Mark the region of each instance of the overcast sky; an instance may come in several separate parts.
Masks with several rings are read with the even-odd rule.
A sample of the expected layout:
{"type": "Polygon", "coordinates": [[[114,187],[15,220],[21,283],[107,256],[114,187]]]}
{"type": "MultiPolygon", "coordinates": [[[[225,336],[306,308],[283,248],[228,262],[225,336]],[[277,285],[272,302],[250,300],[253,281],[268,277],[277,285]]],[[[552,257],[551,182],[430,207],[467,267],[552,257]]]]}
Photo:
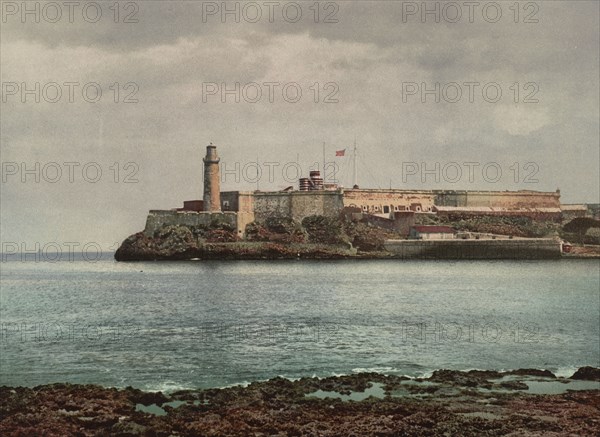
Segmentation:
{"type": "Polygon", "coordinates": [[[345,187],[352,183],[352,145],[356,136],[360,187],[389,187],[422,189],[561,190],[563,203],[599,202],[599,2],[571,1],[504,2],[429,2],[424,17],[420,2],[319,2],[270,2],[226,3],[231,13],[222,15],[223,2],[168,1],[109,2],[52,3],[28,2],[26,12],[20,2],[2,2],[1,42],[2,94],[1,121],[1,238],[3,242],[96,242],[106,249],[144,227],[147,210],[179,207],[184,200],[202,197],[202,156],[212,140],[228,170],[222,190],[250,189],[277,190],[293,184],[299,167],[304,176],[324,159],[339,166],[335,176],[345,187]],[[257,183],[253,161],[259,163],[263,174],[257,183]],[[344,149],[346,156],[335,158],[335,151],[344,149]]]}

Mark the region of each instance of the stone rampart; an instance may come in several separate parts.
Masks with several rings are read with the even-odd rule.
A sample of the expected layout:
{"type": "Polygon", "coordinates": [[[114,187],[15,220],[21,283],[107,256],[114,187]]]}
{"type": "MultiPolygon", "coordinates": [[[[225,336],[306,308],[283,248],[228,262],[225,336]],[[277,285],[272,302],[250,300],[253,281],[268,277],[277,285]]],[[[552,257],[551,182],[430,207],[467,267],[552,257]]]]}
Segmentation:
{"type": "Polygon", "coordinates": [[[436,191],[435,204],[439,206],[468,207],[488,207],[512,209],[531,208],[560,208],[560,192],[543,192],[523,190],[524,191],[436,191]]]}
{"type": "Polygon", "coordinates": [[[292,192],[254,192],[254,213],[256,221],[262,221],[271,216],[280,216],[289,217],[297,221],[301,221],[305,217],[313,215],[320,215],[332,217],[338,217],[343,208],[343,202],[342,193],[338,191],[311,191],[307,192],[296,191],[292,192]]]}
{"type": "Polygon", "coordinates": [[[363,212],[372,214],[387,213],[399,211],[430,212],[435,204],[435,194],[431,191],[424,191],[384,189],[354,189],[344,191],[344,206],[361,208],[363,212]]]}
{"type": "Polygon", "coordinates": [[[173,225],[190,226],[197,226],[202,225],[207,226],[216,221],[228,224],[237,229],[239,234],[238,223],[238,214],[231,212],[222,213],[200,212],[185,211],[163,210],[151,210],[148,215],[144,232],[145,235],[152,237],[156,231],[165,226],[173,225]]]}
{"type": "Polygon", "coordinates": [[[384,245],[385,249],[403,259],[409,259],[413,258],[420,259],[545,259],[560,258],[561,254],[560,242],[554,239],[504,239],[502,240],[387,240],[384,245]]]}

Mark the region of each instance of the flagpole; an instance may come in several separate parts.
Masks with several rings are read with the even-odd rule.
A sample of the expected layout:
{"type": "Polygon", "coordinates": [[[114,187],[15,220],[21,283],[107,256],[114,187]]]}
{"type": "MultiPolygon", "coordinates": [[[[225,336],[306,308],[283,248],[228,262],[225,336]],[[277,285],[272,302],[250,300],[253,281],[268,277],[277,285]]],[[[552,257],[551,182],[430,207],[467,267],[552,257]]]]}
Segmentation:
{"type": "Polygon", "coordinates": [[[353,184],[353,188],[358,185],[357,180],[357,153],[356,140],[356,136],[355,136],[354,140],[353,157],[354,163],[353,180],[354,178],[353,184]]]}

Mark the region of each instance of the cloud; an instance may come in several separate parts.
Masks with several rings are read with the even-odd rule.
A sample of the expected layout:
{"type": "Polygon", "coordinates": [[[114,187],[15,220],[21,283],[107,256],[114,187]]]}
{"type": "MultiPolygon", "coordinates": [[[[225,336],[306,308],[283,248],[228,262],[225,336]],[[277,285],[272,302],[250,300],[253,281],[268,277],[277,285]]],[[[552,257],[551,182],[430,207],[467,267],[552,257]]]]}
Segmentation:
{"type": "Polygon", "coordinates": [[[509,105],[501,105],[496,107],[494,112],[495,118],[495,126],[500,130],[508,132],[511,135],[527,135],[540,129],[549,124],[551,120],[545,109],[536,107],[530,108],[525,106],[509,105]]]}
{"type": "MultiPolygon", "coordinates": [[[[401,162],[496,161],[506,163],[535,161],[540,167],[540,183],[533,187],[503,181],[503,185],[467,184],[456,189],[529,189],[553,190],[560,185],[565,201],[593,201],[599,197],[598,186],[598,11],[596,2],[540,2],[539,24],[516,23],[507,14],[495,25],[479,19],[472,23],[403,22],[399,2],[339,2],[338,23],[316,22],[308,11],[297,24],[278,19],[256,23],[203,20],[201,2],[139,2],[138,24],[113,23],[110,14],[94,25],[81,20],[71,23],[24,23],[11,19],[1,27],[2,82],[44,86],[49,82],[79,82],[75,102],[21,102],[20,94],[5,97],[1,113],[2,162],[33,163],[97,162],[105,172],[101,182],[20,183],[13,178],[1,185],[2,221],[0,230],[3,239],[57,238],[57,231],[66,238],[113,240],[114,235],[124,236],[142,228],[148,208],[170,208],[201,195],[201,159],[208,141],[217,143],[223,160],[231,166],[255,161],[284,163],[298,159],[304,169],[321,160],[323,141],[328,151],[349,147],[356,135],[363,164],[369,167],[374,178],[362,185],[401,185],[401,162]],[[470,82],[482,83],[472,103],[465,96],[457,103],[422,101],[419,93],[403,101],[403,81],[427,85],[470,82]],[[226,103],[221,102],[221,87],[233,88],[257,82],[263,94],[255,104],[228,95],[226,103]],[[111,183],[115,162],[121,168],[130,161],[139,165],[139,184],[111,183]],[[538,104],[515,103],[511,87],[516,83],[522,98],[530,81],[538,84],[538,104]],[[90,81],[100,84],[103,94],[99,102],[90,104],[81,97],[81,87],[90,81]],[[503,99],[493,104],[482,98],[480,88],[491,81],[501,84],[503,99]],[[303,97],[294,104],[283,99],[282,88],[287,82],[300,85],[303,97]],[[279,82],[273,103],[268,100],[265,82],[279,82]],[[129,82],[137,84],[136,103],[122,102],[134,88],[124,88],[129,82]],[[207,96],[202,84],[217,83],[219,92],[207,96]],[[34,206],[43,212],[31,215],[34,206]]],[[[223,189],[254,189],[257,184],[229,178],[223,189]]],[[[261,182],[260,189],[277,189],[287,181],[261,182]]],[[[432,188],[418,183],[411,188],[432,188]]]]}

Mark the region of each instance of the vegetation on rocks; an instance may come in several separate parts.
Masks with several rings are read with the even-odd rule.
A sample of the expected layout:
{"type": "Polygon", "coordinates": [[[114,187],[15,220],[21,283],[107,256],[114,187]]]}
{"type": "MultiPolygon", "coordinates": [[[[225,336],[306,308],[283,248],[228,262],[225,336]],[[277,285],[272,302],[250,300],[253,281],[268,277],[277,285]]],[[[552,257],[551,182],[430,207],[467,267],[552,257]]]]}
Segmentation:
{"type": "Polygon", "coordinates": [[[367,223],[363,222],[345,221],[344,224],[344,231],[355,248],[362,252],[367,252],[384,251],[384,242],[388,239],[398,239],[403,237],[398,234],[378,227],[371,226],[367,223]]]}
{"type": "Polygon", "coordinates": [[[313,243],[330,244],[343,244],[349,242],[347,235],[344,233],[341,219],[317,215],[305,217],[302,221],[302,226],[305,230],[308,236],[308,241],[313,243]]]}
{"type": "Polygon", "coordinates": [[[302,243],[306,241],[306,234],[302,228],[301,224],[288,217],[273,216],[268,218],[264,223],[253,222],[247,225],[246,230],[246,240],[255,242],[268,241],[279,242],[283,244],[298,243],[302,243]]]}
{"type": "Polygon", "coordinates": [[[234,242],[239,240],[236,233],[236,229],[228,223],[220,222],[215,220],[207,226],[203,225],[193,226],[189,227],[199,244],[206,242],[216,243],[221,242],[234,242]]]}
{"type": "Polygon", "coordinates": [[[593,227],[595,228],[589,228],[586,232],[585,236],[584,237],[584,243],[589,244],[600,245],[600,228],[599,228],[593,227]]]}
{"type": "Polygon", "coordinates": [[[430,223],[421,223],[424,224],[442,224],[449,225],[459,231],[496,234],[501,235],[509,235],[517,237],[535,238],[539,238],[556,236],[560,229],[560,225],[554,222],[548,221],[537,221],[529,217],[521,216],[463,216],[458,215],[446,217],[432,216],[426,219],[430,223]]]}
{"type": "Polygon", "coordinates": [[[562,229],[561,236],[564,239],[572,243],[585,244],[600,245],[600,220],[584,217],[580,217],[572,220],[564,225],[562,229]]]}
{"type": "Polygon", "coordinates": [[[592,218],[582,217],[578,217],[565,224],[563,227],[564,232],[571,233],[575,233],[584,235],[590,228],[600,228],[600,220],[596,220],[592,218]]]}

